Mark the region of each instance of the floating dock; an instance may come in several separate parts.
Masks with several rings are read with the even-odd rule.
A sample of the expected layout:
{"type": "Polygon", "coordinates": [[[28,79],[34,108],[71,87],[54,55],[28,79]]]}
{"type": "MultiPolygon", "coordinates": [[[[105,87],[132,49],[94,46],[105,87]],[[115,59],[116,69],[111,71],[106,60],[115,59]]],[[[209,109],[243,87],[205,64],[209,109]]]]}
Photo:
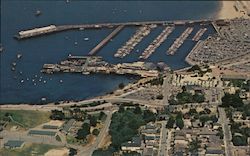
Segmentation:
{"type": "Polygon", "coordinates": [[[167,50],[167,54],[170,55],[174,55],[175,53],[181,46],[187,38],[191,33],[192,32],[194,28],[190,27],[188,27],[180,36],[180,37],[176,39],[169,49],[167,50]]]}
{"type": "Polygon", "coordinates": [[[76,30],[93,29],[108,28],[112,28],[123,25],[124,26],[138,26],[155,24],[158,25],[167,25],[165,26],[174,25],[182,25],[191,26],[195,24],[205,25],[212,24],[210,23],[214,20],[182,20],[180,21],[152,21],[138,22],[134,22],[114,23],[104,23],[92,24],[88,24],[68,25],[59,25],[61,26],[51,25],[27,30],[21,31],[15,36],[18,39],[23,39],[52,33],[57,32],[71,30],[76,30]]]}
{"type": "Polygon", "coordinates": [[[153,29],[158,26],[154,25],[144,25],[146,26],[142,26],[138,28],[138,29],[133,35],[122,47],[118,49],[116,53],[115,52],[114,57],[117,57],[122,58],[131,53],[131,52],[135,47],[138,43],[140,43],[142,39],[148,35],[151,31],[153,29]]]}
{"type": "Polygon", "coordinates": [[[199,30],[192,39],[194,41],[199,41],[202,36],[207,30],[207,28],[203,28],[199,29],[199,30]]]}
{"type": "Polygon", "coordinates": [[[147,47],[139,58],[144,59],[148,59],[146,58],[150,57],[151,54],[163,43],[172,32],[174,29],[174,27],[167,27],[161,32],[162,33],[155,38],[157,39],[154,39],[152,43],[147,47]]]}
{"type": "Polygon", "coordinates": [[[106,44],[115,36],[124,28],[124,25],[121,25],[119,26],[111,33],[103,40],[95,47],[89,52],[89,55],[94,55],[106,44]]]}

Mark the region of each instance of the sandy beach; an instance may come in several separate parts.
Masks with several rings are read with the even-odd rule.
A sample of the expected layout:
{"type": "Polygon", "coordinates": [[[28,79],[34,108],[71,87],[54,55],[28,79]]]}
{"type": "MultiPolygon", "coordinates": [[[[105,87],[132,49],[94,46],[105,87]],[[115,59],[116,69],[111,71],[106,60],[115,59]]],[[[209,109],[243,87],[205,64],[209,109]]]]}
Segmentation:
{"type": "MultiPolygon", "coordinates": [[[[236,11],[235,7],[234,6],[236,3],[236,1],[221,1],[220,4],[221,2],[220,7],[220,9],[218,13],[216,18],[219,19],[232,19],[237,17],[241,17],[248,18],[250,17],[248,16],[242,12],[236,11]]],[[[239,4],[243,4],[245,7],[250,8],[250,2],[248,1],[240,1],[243,2],[239,4]]]]}

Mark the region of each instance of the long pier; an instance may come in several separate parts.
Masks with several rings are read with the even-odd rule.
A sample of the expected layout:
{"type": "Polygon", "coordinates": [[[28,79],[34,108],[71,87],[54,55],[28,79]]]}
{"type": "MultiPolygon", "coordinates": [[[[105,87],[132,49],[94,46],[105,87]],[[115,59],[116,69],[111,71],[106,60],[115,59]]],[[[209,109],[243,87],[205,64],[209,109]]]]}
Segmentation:
{"type": "Polygon", "coordinates": [[[138,22],[134,22],[114,23],[106,23],[88,24],[68,25],[62,25],[58,26],[54,25],[49,25],[52,27],[50,28],[49,26],[37,28],[21,31],[16,35],[14,36],[18,39],[22,39],[29,38],[42,35],[58,32],[70,30],[74,30],[81,29],[79,30],[90,29],[110,28],[113,28],[119,26],[138,26],[154,24],[159,25],[167,25],[165,26],[171,25],[169,26],[178,25],[184,25],[191,26],[195,24],[205,25],[210,24],[211,24],[213,20],[208,19],[206,20],[191,20],[163,21],[150,21],[138,22]]]}
{"type": "Polygon", "coordinates": [[[106,44],[115,36],[124,28],[124,25],[121,25],[119,26],[111,33],[104,39],[96,46],[89,52],[89,55],[94,55],[106,44]]]}

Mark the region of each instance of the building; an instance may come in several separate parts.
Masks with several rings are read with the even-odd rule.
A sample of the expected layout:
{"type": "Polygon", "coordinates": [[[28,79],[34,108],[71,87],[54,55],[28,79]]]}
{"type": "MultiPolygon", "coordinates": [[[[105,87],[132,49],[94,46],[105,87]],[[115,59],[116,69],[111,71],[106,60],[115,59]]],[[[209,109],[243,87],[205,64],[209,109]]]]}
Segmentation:
{"type": "Polygon", "coordinates": [[[128,143],[123,143],[121,147],[122,151],[135,151],[139,153],[143,152],[142,151],[141,144],[141,138],[139,137],[133,137],[132,140],[127,142],[128,143]]]}
{"type": "Polygon", "coordinates": [[[22,148],[24,145],[24,141],[16,140],[8,140],[4,145],[5,148],[14,149],[18,148],[22,148]]]}
{"type": "Polygon", "coordinates": [[[46,136],[55,137],[57,133],[58,132],[52,131],[38,130],[30,130],[28,133],[28,135],[37,136],[46,136]]]}
{"type": "Polygon", "coordinates": [[[76,121],[75,119],[71,119],[67,121],[62,127],[62,131],[66,133],[68,133],[72,127],[73,125],[76,121]]]}

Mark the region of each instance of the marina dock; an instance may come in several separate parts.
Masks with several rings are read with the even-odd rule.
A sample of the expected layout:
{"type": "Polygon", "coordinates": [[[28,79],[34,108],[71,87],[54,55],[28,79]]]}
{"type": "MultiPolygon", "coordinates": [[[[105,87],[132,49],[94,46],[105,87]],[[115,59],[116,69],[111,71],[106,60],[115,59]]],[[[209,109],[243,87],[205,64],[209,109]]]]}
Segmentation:
{"type": "Polygon", "coordinates": [[[179,39],[178,37],[167,51],[167,54],[170,55],[174,55],[175,53],[181,46],[187,38],[191,33],[192,32],[194,28],[192,27],[188,27],[179,37],[179,39]]]}
{"type": "Polygon", "coordinates": [[[103,40],[97,45],[89,52],[89,55],[94,55],[105,45],[114,37],[124,28],[124,25],[121,25],[119,26],[111,33],[103,40]]]}
{"type": "Polygon", "coordinates": [[[144,59],[148,59],[146,58],[150,57],[151,54],[163,43],[172,32],[174,29],[174,27],[166,27],[161,33],[161,34],[156,37],[151,44],[147,47],[139,58],[144,59]]]}
{"type": "Polygon", "coordinates": [[[201,28],[201,30],[200,28],[192,39],[194,41],[199,41],[202,36],[207,30],[207,28],[201,28]]]}
{"type": "Polygon", "coordinates": [[[192,26],[195,24],[205,25],[212,24],[210,23],[214,20],[180,20],[178,21],[154,21],[134,22],[114,23],[104,23],[90,24],[86,24],[66,25],[62,25],[58,26],[54,25],[50,25],[48,26],[35,28],[27,30],[20,31],[16,36],[15,34],[15,38],[20,39],[30,38],[32,37],[44,35],[52,33],[70,30],[77,30],[92,29],[109,28],[113,28],[119,26],[138,26],[149,25],[154,24],[158,26],[158,25],[172,26],[177,25],[175,26],[181,25],[192,26]]]}
{"type": "Polygon", "coordinates": [[[144,25],[146,26],[142,26],[138,28],[138,29],[132,36],[122,47],[118,49],[116,53],[115,52],[114,57],[117,57],[122,58],[131,53],[131,52],[135,47],[138,43],[140,43],[142,39],[148,35],[151,31],[153,29],[158,26],[154,25],[144,25]]]}

